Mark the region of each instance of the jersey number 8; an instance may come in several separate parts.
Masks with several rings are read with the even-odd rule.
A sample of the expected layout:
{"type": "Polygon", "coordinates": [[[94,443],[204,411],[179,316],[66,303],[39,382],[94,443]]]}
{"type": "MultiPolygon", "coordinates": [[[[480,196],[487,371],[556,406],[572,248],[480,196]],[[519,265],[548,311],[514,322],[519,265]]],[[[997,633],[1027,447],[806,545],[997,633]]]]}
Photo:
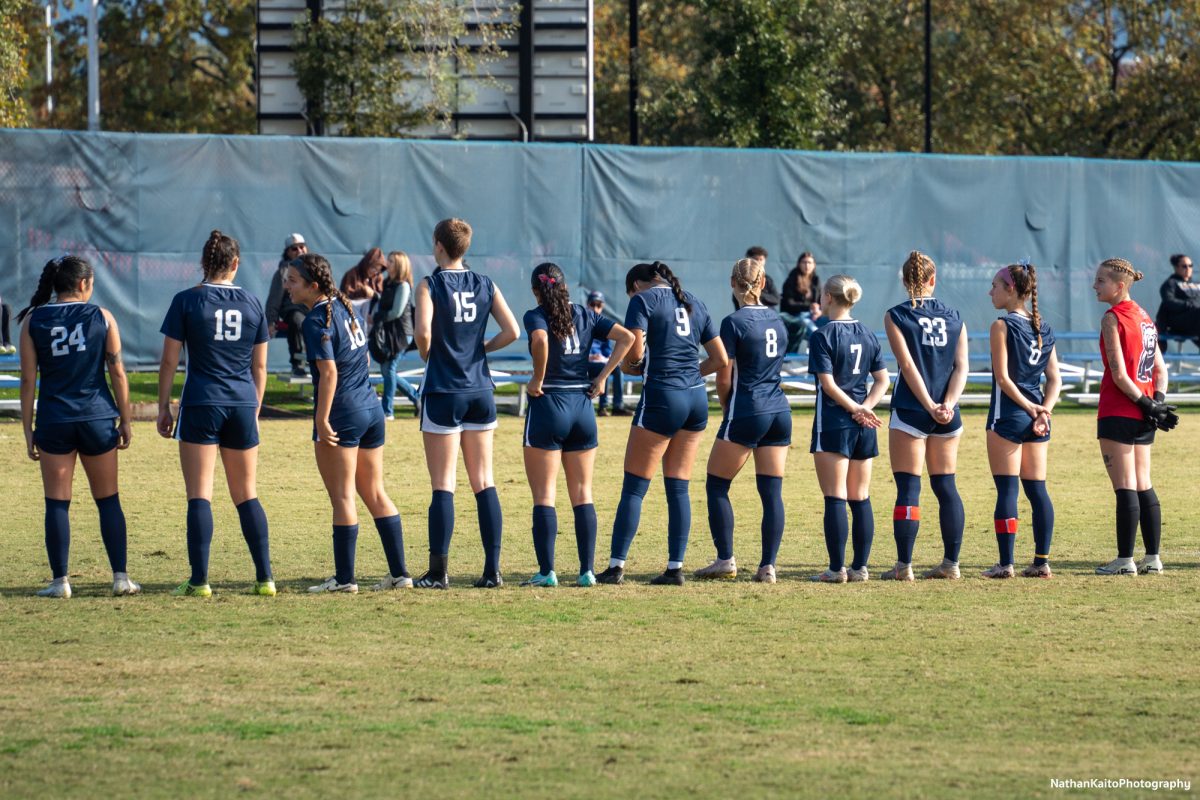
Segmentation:
{"type": "Polygon", "coordinates": [[[59,326],[51,327],[51,334],[52,338],[51,345],[51,351],[54,356],[64,356],[69,354],[71,346],[75,346],[77,352],[86,350],[86,341],[84,336],[82,323],[77,323],[68,335],[67,328],[59,326]]]}
{"type": "Polygon", "coordinates": [[[765,331],[765,353],[768,358],[775,358],[778,354],[778,335],[776,330],[770,328],[765,331]]]}
{"type": "Polygon", "coordinates": [[[242,330],[242,313],[237,309],[219,309],[214,312],[215,320],[215,328],[214,341],[240,341],[242,330]]]}
{"type": "Polygon", "coordinates": [[[948,336],[945,319],[939,318],[934,318],[920,317],[918,321],[922,329],[922,335],[921,344],[939,347],[944,347],[948,341],[948,336]]]}

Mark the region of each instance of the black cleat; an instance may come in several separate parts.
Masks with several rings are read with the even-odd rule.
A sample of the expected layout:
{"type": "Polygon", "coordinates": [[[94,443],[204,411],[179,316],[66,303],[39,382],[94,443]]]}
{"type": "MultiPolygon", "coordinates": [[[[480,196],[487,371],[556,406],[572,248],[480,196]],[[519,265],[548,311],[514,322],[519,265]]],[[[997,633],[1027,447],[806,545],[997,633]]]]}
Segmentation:
{"type": "Polygon", "coordinates": [[[430,569],[413,583],[414,588],[447,590],[450,583],[447,572],[448,556],[430,553],[430,569]]]}
{"type": "Polygon", "coordinates": [[[486,574],[486,573],[473,583],[474,588],[481,588],[486,589],[499,588],[503,585],[503,581],[499,573],[486,574]]]}
{"type": "Polygon", "coordinates": [[[596,576],[596,580],[601,584],[618,585],[623,583],[624,577],[624,568],[619,566],[611,566],[596,576]]]}
{"type": "Polygon", "coordinates": [[[291,373],[293,377],[302,378],[308,377],[308,373],[304,366],[297,364],[292,367],[291,373]]]}
{"type": "Polygon", "coordinates": [[[650,580],[650,585],[660,585],[683,586],[685,581],[682,568],[676,568],[674,569],[666,569],[663,574],[650,580]]]}

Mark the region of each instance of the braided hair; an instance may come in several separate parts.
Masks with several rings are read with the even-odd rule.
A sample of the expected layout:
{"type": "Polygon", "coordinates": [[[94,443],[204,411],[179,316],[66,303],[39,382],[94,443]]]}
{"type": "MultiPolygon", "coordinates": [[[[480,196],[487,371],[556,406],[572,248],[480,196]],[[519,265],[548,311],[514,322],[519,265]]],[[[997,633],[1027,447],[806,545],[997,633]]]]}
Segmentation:
{"type": "Polygon", "coordinates": [[[50,301],[52,295],[69,293],[77,287],[80,281],[94,277],[94,270],[88,261],[78,256],[64,255],[49,261],[45,264],[36,289],[28,305],[17,314],[17,321],[21,321],[37,307],[44,305],[50,301]]]}
{"type": "MultiPolygon", "coordinates": [[[[333,280],[331,267],[327,259],[318,254],[308,253],[299,257],[292,265],[304,279],[312,283],[316,283],[321,294],[329,298],[326,308],[325,328],[333,329],[333,316],[332,305],[335,300],[342,304],[350,317],[352,330],[357,332],[359,327],[353,306],[347,297],[338,289],[333,280]]],[[[323,340],[328,340],[328,334],[323,334],[323,340]]]]}
{"type": "Polygon", "coordinates": [[[648,283],[660,278],[668,283],[678,303],[690,314],[692,309],[690,303],[686,298],[681,283],[666,264],[659,261],[651,263],[639,263],[629,270],[626,277],[626,294],[633,294],[635,280],[648,283]]]}
{"type": "Polygon", "coordinates": [[[936,274],[936,266],[932,259],[918,250],[911,251],[902,268],[903,283],[909,295],[912,307],[916,307],[921,296],[920,293],[930,278],[936,274]]]}
{"type": "Polygon", "coordinates": [[[1031,323],[1034,335],[1037,339],[1039,348],[1042,348],[1041,318],[1038,306],[1038,294],[1036,270],[1035,265],[1026,261],[1012,265],[1006,267],[1012,279],[1012,285],[1019,298],[1023,299],[1028,298],[1031,306],[1031,323]]]}
{"type": "Polygon", "coordinates": [[[1131,279],[1130,283],[1139,281],[1144,278],[1144,274],[1136,270],[1129,261],[1121,258],[1110,258],[1101,262],[1100,267],[1108,269],[1112,273],[1118,275],[1124,275],[1131,279]]]}
{"type": "Polygon", "coordinates": [[[765,267],[762,261],[751,257],[745,257],[734,263],[731,279],[734,284],[734,290],[743,305],[747,304],[744,299],[749,295],[759,300],[759,289],[758,285],[765,272],[765,267]]]}
{"type": "Polygon", "coordinates": [[[551,334],[560,341],[567,341],[574,334],[574,325],[569,293],[564,274],[559,266],[551,262],[544,262],[535,267],[531,276],[531,286],[540,306],[546,314],[551,334]]]}
{"type": "Polygon", "coordinates": [[[204,282],[211,282],[227,276],[232,270],[235,262],[240,256],[240,249],[237,240],[225,234],[218,230],[214,229],[203,247],[201,262],[204,282]]]}

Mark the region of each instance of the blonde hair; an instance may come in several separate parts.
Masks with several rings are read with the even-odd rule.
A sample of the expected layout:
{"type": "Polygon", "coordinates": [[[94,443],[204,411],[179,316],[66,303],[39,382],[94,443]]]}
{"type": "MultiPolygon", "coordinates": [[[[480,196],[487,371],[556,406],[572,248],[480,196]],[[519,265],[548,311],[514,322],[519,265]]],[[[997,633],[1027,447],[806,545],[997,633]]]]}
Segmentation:
{"type": "Polygon", "coordinates": [[[765,273],[765,265],[756,258],[743,258],[734,263],[731,278],[734,284],[734,290],[740,300],[751,294],[758,292],[758,285],[765,273]]]}
{"type": "Polygon", "coordinates": [[[1142,280],[1145,275],[1141,272],[1136,270],[1130,262],[1121,258],[1110,258],[1101,262],[1100,267],[1108,270],[1115,278],[1122,279],[1118,276],[1126,276],[1130,279],[1130,283],[1136,282],[1142,280]]]}
{"type": "Polygon", "coordinates": [[[387,257],[388,271],[389,279],[396,282],[404,282],[412,285],[412,269],[410,260],[406,253],[402,251],[390,251],[387,257]]]}
{"type": "Polygon", "coordinates": [[[936,266],[932,259],[918,250],[911,251],[902,268],[903,283],[909,295],[912,306],[916,307],[920,293],[930,278],[936,274],[936,266]]]}
{"type": "Polygon", "coordinates": [[[837,274],[826,281],[824,289],[837,304],[849,309],[861,299],[863,292],[861,285],[853,278],[844,274],[837,274]]]}

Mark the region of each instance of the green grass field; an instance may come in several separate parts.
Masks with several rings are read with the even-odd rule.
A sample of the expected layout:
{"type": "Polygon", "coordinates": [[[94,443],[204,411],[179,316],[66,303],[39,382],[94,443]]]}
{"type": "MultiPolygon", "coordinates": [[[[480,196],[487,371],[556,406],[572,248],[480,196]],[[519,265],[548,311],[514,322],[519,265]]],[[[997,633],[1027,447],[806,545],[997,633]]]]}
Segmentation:
{"type": "MultiPolygon", "coordinates": [[[[958,478],[968,519],[959,583],[814,585],[803,579],[823,567],[822,504],[807,449],[810,414],[800,414],[785,493],[789,519],[774,587],[749,582],[758,558],[758,501],[751,473],[733,484],[742,577],[732,584],[652,588],[641,581],[663,568],[666,535],[661,480],[652,487],[628,564],[633,582],[621,587],[522,589],[516,585],[535,569],[517,419],[502,418],[495,468],[505,513],[504,589],[488,592],[467,588],[482,566],[473,500],[461,477],[450,591],[308,597],[302,588],[331,574],[329,506],[317,476],[306,420],[264,422],[259,492],[272,524],[273,560],[282,591],[274,600],[246,596],[253,574],[231,503],[217,494],[211,601],[171,598],[166,592],[187,576],[183,489],[175,447],[142,422],[122,463],[122,495],[130,530],[130,572],[147,590],[143,597],[112,599],[93,505],[79,471],[73,508],[73,600],[56,602],[31,596],[49,577],[42,541],[42,493],[37,467],[26,459],[19,423],[0,423],[4,566],[0,587],[0,796],[412,796],[676,797],[681,796],[1057,796],[1051,778],[1199,779],[1200,767],[1200,508],[1196,504],[1196,413],[1156,444],[1156,484],[1164,508],[1162,577],[1100,578],[1091,569],[1113,557],[1112,496],[1098,455],[1090,413],[1057,415],[1049,484],[1057,509],[1053,581],[990,582],[975,576],[994,561],[993,489],[984,454],[982,413],[971,412],[958,478]]],[[[389,429],[388,487],[405,520],[410,572],[425,568],[428,488],[415,421],[405,417],[389,429]]],[[[627,420],[602,419],[596,486],[601,567],[618,494],[627,420]]],[[[874,576],[894,558],[889,522],[894,490],[884,453],[876,468],[874,576]]],[[[705,446],[694,476],[690,571],[712,557],[703,494],[705,446]]],[[[364,589],[386,570],[381,548],[368,519],[359,541],[359,581],[364,589]]],[[[559,575],[574,578],[574,544],[565,489],[560,489],[559,575]]],[[[917,547],[918,567],[941,559],[936,523],[925,522],[917,547]]],[[[1032,555],[1025,499],[1017,565],[1032,555]]],[[[926,520],[937,519],[926,485],[926,520]]]]}

